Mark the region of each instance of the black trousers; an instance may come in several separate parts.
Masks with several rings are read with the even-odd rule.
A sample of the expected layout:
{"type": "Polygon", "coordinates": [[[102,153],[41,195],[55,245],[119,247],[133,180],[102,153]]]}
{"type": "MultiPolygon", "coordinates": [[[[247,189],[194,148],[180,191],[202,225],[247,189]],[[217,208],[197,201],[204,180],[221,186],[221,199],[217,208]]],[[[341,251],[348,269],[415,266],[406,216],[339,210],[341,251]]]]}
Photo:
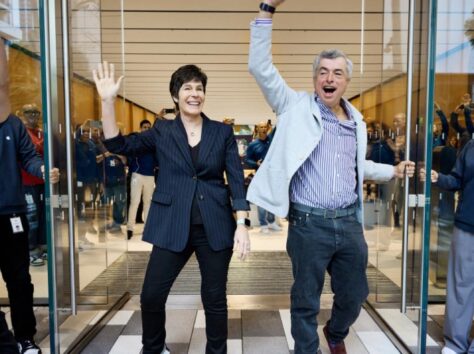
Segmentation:
{"type": "Polygon", "coordinates": [[[22,340],[27,339],[32,340],[36,332],[36,322],[33,310],[33,286],[29,272],[29,261],[28,222],[25,214],[18,214],[14,215],[0,215],[0,268],[2,275],[7,287],[11,311],[11,316],[14,333],[17,340],[22,340]],[[23,228],[23,232],[14,234],[10,220],[13,216],[20,216],[23,228]]]}
{"type": "Polygon", "coordinates": [[[5,354],[18,354],[18,347],[15,341],[11,332],[9,331],[7,323],[5,319],[5,314],[0,310],[0,353],[5,354]]]}
{"type": "Polygon", "coordinates": [[[226,289],[227,278],[230,260],[232,256],[232,249],[226,249],[219,251],[213,251],[209,246],[203,225],[192,225],[187,246],[182,252],[174,252],[154,246],[150,256],[141,296],[141,307],[143,331],[143,354],[160,354],[164,348],[166,335],[165,324],[166,317],[165,306],[170,290],[176,278],[192,254],[195,252],[199,265],[202,279],[201,290],[201,296],[206,318],[206,333],[207,339],[206,354],[227,353],[227,312],[226,289]]]}

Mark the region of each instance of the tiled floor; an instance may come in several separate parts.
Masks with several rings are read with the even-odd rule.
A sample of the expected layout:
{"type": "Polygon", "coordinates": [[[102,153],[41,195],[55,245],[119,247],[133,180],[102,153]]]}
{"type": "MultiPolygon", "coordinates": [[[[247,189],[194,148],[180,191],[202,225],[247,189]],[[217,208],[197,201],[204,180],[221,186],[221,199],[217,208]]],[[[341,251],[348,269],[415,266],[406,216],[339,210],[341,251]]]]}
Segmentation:
{"type": "MultiPolygon", "coordinates": [[[[294,347],[290,329],[289,299],[287,295],[245,296],[232,296],[228,297],[229,311],[229,332],[228,353],[291,353],[294,347]]],[[[168,298],[167,309],[167,324],[168,342],[174,354],[181,353],[203,353],[205,342],[205,320],[199,295],[173,295],[168,298]]],[[[139,354],[141,349],[141,323],[139,309],[139,296],[133,296],[123,308],[110,320],[106,326],[83,352],[88,354],[114,353],[139,354]]],[[[398,352],[387,337],[364,309],[358,319],[351,328],[345,343],[352,354],[389,354],[398,352]]],[[[105,311],[80,310],[78,317],[62,314],[59,319],[61,324],[61,347],[63,352],[83,329],[85,324],[91,326],[104,315],[105,311]]],[[[416,345],[417,317],[414,311],[402,316],[397,309],[378,309],[381,315],[411,349],[416,345]]],[[[428,311],[428,346],[426,354],[439,354],[442,346],[442,329],[444,318],[444,305],[430,305],[428,311]]],[[[35,308],[38,332],[35,338],[45,354],[49,353],[49,336],[48,309],[44,307],[35,308]]],[[[329,316],[332,303],[332,295],[326,294],[321,297],[321,312],[318,318],[318,323],[325,323],[329,316]]],[[[8,323],[11,329],[9,308],[3,308],[8,323]]],[[[324,338],[321,343],[323,353],[328,353],[324,338]]],[[[322,339],[321,326],[317,331],[322,339]]],[[[470,335],[474,338],[474,324],[470,335]]]]}
{"type": "MultiPolygon", "coordinates": [[[[229,353],[290,353],[294,347],[290,331],[290,318],[287,296],[240,296],[229,296],[229,336],[228,349],[229,353]]],[[[204,353],[205,331],[204,319],[199,296],[187,296],[172,295],[168,304],[168,341],[173,353],[204,353]]],[[[143,226],[138,224],[135,235],[130,241],[126,241],[125,232],[117,235],[86,235],[95,245],[79,253],[80,277],[81,290],[126,251],[151,251],[151,245],[140,240],[143,226]]],[[[134,297],[122,310],[90,344],[84,353],[139,353],[141,346],[141,330],[138,298],[134,297]]],[[[365,235],[369,246],[369,262],[375,266],[396,284],[400,284],[400,273],[401,261],[397,257],[401,249],[400,235],[383,226],[366,231],[365,235]],[[390,248],[383,253],[376,250],[377,242],[385,235],[390,235],[391,241],[390,248]]],[[[351,354],[365,353],[388,354],[398,352],[387,337],[364,310],[357,322],[353,325],[346,341],[351,354]]],[[[258,226],[253,228],[250,233],[253,251],[286,251],[287,222],[282,221],[283,231],[261,234],[258,226]]],[[[439,353],[444,306],[430,307],[428,327],[430,348],[429,353],[439,353]]],[[[409,320],[394,310],[382,309],[381,314],[393,328],[399,328],[401,335],[407,334],[410,343],[415,343],[416,329],[416,319],[409,320]]],[[[47,297],[46,267],[30,268],[35,286],[35,296],[47,297]]],[[[44,340],[40,343],[47,354],[49,343],[47,337],[47,317],[43,308],[37,311],[39,333],[44,340]]],[[[324,295],[322,299],[322,309],[318,322],[323,323],[327,320],[332,302],[331,295],[324,295]]],[[[92,324],[97,317],[97,312],[85,312],[83,316],[87,323],[92,324]]],[[[4,286],[0,283],[0,297],[6,297],[4,286]]],[[[67,329],[73,321],[65,321],[62,326],[67,329]]],[[[324,339],[321,344],[324,353],[328,353],[324,339]]],[[[430,294],[434,290],[442,294],[443,290],[430,287],[430,294]]],[[[65,342],[72,339],[64,337],[65,342]]]]}
{"type": "MultiPolygon", "coordinates": [[[[244,305],[246,301],[232,297],[229,301],[229,325],[228,354],[282,354],[293,353],[294,343],[290,333],[290,313],[288,308],[276,309],[251,309],[244,305]],[[243,307],[237,309],[234,304],[243,307]]],[[[171,296],[169,300],[170,307],[167,311],[167,344],[173,354],[183,354],[187,353],[198,354],[204,353],[206,344],[204,313],[197,298],[183,306],[180,310],[175,303],[182,301],[177,297],[171,296]]],[[[108,324],[100,333],[85,349],[82,353],[89,354],[123,353],[132,354],[139,354],[141,350],[141,324],[138,303],[138,297],[133,297],[127,305],[110,320],[108,324]]],[[[368,314],[363,310],[358,320],[352,327],[346,341],[349,353],[354,354],[390,354],[399,352],[368,314]]],[[[331,296],[324,296],[322,303],[323,307],[318,318],[318,323],[325,323],[330,316],[331,296]]],[[[329,353],[326,341],[321,339],[321,348],[324,354],[329,353]]],[[[318,327],[318,335],[322,338],[322,327],[318,327]]]]}

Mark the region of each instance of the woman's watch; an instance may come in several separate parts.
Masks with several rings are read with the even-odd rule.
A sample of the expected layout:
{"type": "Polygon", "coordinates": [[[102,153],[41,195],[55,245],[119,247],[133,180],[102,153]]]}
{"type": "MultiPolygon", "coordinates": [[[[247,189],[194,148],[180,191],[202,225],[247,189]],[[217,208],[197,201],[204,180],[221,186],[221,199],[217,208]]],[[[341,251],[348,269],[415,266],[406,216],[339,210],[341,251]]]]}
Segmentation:
{"type": "Polygon", "coordinates": [[[238,225],[242,225],[248,227],[250,227],[250,223],[251,224],[249,219],[247,218],[240,218],[236,220],[236,224],[238,225]]]}

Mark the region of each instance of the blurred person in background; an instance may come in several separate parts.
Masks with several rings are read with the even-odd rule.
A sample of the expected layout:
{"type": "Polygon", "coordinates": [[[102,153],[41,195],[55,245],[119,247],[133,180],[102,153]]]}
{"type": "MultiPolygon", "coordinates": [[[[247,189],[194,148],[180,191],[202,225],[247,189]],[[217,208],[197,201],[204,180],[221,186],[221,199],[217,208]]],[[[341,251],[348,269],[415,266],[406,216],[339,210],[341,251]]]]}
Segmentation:
{"type": "MultiPolygon", "coordinates": [[[[244,161],[250,167],[257,170],[263,162],[271,143],[274,132],[271,128],[271,124],[268,122],[261,122],[255,126],[255,139],[249,144],[244,161]]],[[[260,232],[267,234],[271,231],[281,231],[281,227],[276,222],[274,214],[257,205],[258,211],[258,216],[260,227],[260,232]]]]}
{"type": "MultiPolygon", "coordinates": [[[[139,217],[145,222],[148,215],[155,182],[155,175],[156,161],[153,153],[148,153],[129,157],[128,158],[128,163],[129,167],[128,172],[131,176],[130,184],[130,192],[129,196],[130,204],[128,211],[127,232],[127,238],[131,239],[133,235],[138,208],[141,201],[143,201],[143,216],[139,217]]],[[[140,123],[140,131],[145,132],[151,128],[151,122],[147,120],[142,120],[140,123]]]]}
{"type": "MultiPolygon", "coordinates": [[[[44,184],[44,180],[28,173],[22,168],[22,177],[27,205],[27,216],[29,224],[30,265],[34,266],[40,266],[44,265],[47,258],[46,235],[46,230],[44,184]]],[[[44,156],[44,135],[42,129],[38,126],[41,119],[41,113],[36,104],[25,104],[21,110],[21,116],[31,140],[35,147],[37,153],[43,158],[44,156]]]]}

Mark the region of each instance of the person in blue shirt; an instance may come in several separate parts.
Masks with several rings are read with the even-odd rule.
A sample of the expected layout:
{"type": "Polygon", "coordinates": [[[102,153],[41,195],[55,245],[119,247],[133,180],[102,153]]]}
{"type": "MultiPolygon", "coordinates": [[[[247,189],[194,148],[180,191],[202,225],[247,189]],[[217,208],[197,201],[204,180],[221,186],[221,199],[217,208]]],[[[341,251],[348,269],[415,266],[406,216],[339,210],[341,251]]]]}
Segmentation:
{"type": "Polygon", "coordinates": [[[472,121],[471,114],[473,107],[469,93],[463,95],[461,104],[457,106],[450,116],[450,123],[453,128],[457,133],[458,145],[457,143],[458,153],[462,150],[465,144],[474,137],[474,125],[472,121]],[[459,117],[462,112],[464,115],[465,127],[461,126],[458,121],[459,117]]]}
{"type": "Polygon", "coordinates": [[[440,119],[441,123],[441,127],[439,127],[439,124],[434,123],[433,130],[433,148],[436,148],[438,146],[446,146],[447,141],[449,134],[449,124],[447,119],[444,113],[441,109],[439,105],[435,102],[434,104],[436,113],[440,119]]]}
{"type": "MultiPolygon", "coordinates": [[[[395,156],[393,150],[388,145],[385,138],[386,133],[388,130],[385,124],[375,121],[367,124],[367,146],[366,159],[379,163],[394,165],[395,156]]],[[[375,200],[377,196],[381,199],[389,198],[389,184],[386,183],[380,184],[377,189],[377,185],[371,181],[366,184],[366,191],[367,199],[371,200],[375,200]]]]}
{"type": "Polygon", "coordinates": [[[388,130],[384,124],[376,122],[371,123],[367,124],[367,130],[368,140],[367,153],[366,158],[375,162],[393,165],[394,164],[395,156],[393,151],[388,145],[386,140],[384,136],[384,132],[388,130]]]}
{"type": "MultiPolygon", "coordinates": [[[[154,179],[156,163],[153,153],[148,153],[129,157],[129,173],[131,174],[130,187],[130,192],[129,196],[130,200],[130,205],[128,210],[127,233],[128,240],[132,237],[136,220],[138,208],[143,194],[143,220],[145,223],[148,214],[155,185],[155,177],[154,179]]],[[[140,122],[140,128],[141,132],[145,132],[151,128],[151,122],[146,119],[140,122]]]]}
{"type": "MultiPolygon", "coordinates": [[[[274,134],[274,130],[269,134],[272,126],[267,122],[261,122],[255,126],[256,137],[248,146],[244,160],[248,166],[257,170],[264,159],[268,151],[274,134]]],[[[269,212],[258,205],[258,214],[259,222],[261,227],[260,231],[267,234],[270,230],[277,231],[281,231],[281,227],[275,222],[275,215],[269,212]]]]}
{"type": "Polygon", "coordinates": [[[125,222],[126,191],[126,173],[125,169],[126,163],[126,159],[124,156],[113,154],[109,152],[106,152],[104,162],[104,179],[105,195],[107,204],[113,204],[112,209],[112,221],[105,226],[105,230],[111,233],[122,233],[121,226],[125,222]]]}
{"type": "MultiPolygon", "coordinates": [[[[455,216],[453,233],[448,263],[447,284],[446,314],[444,324],[444,332],[445,346],[442,351],[443,354],[468,353],[474,353],[474,341],[468,337],[471,332],[474,313],[474,222],[473,214],[474,206],[474,140],[469,140],[458,156],[454,167],[449,174],[443,174],[431,169],[431,181],[443,190],[455,191],[459,193],[458,203],[455,216]]],[[[423,182],[426,178],[426,171],[422,169],[419,174],[423,182]]]]}
{"type": "Polygon", "coordinates": [[[89,202],[93,204],[99,191],[99,174],[100,172],[98,164],[103,158],[95,143],[91,140],[91,130],[89,124],[82,124],[77,127],[75,139],[75,162],[76,166],[77,196],[76,205],[78,217],[78,228],[79,250],[92,247],[95,244],[87,239],[86,233],[96,234],[98,232],[93,225],[93,214],[87,212],[86,207],[89,202]],[[88,198],[87,192],[90,193],[88,198]]]}

